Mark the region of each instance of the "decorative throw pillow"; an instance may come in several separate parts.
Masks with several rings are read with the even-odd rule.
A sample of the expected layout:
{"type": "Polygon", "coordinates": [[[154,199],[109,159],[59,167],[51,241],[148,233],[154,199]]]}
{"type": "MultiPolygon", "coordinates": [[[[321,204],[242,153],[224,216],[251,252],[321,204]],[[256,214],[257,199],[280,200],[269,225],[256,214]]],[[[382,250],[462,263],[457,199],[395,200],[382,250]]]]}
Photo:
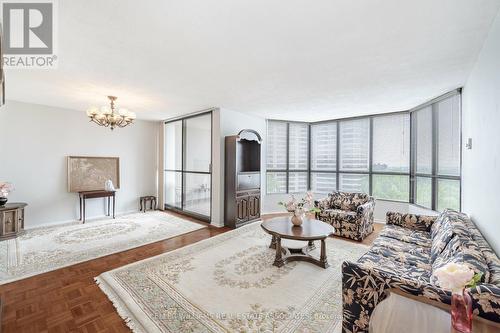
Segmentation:
{"type": "Polygon", "coordinates": [[[436,236],[436,235],[441,227],[442,224],[447,213],[447,209],[445,209],[436,219],[432,226],[431,227],[431,238],[437,237],[436,236]]]}
{"type": "Polygon", "coordinates": [[[437,279],[434,274],[437,269],[451,262],[456,263],[465,264],[476,273],[482,273],[481,282],[489,282],[490,276],[489,268],[485,257],[484,256],[477,243],[470,238],[458,235],[454,235],[448,243],[443,251],[438,255],[436,259],[432,264],[432,270],[431,283],[437,285],[437,279]]]}
{"type": "Polygon", "coordinates": [[[446,247],[451,239],[453,235],[452,226],[450,219],[448,217],[444,217],[440,224],[439,228],[432,239],[431,252],[431,262],[433,263],[441,253],[446,247]]]}

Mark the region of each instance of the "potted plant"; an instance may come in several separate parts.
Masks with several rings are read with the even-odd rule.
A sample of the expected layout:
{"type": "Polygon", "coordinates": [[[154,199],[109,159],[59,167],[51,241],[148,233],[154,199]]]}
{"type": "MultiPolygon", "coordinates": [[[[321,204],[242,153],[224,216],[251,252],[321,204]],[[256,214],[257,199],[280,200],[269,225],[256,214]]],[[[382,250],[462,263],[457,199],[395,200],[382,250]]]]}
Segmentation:
{"type": "Polygon", "coordinates": [[[13,191],[14,189],[11,183],[5,182],[0,182],[0,206],[4,206],[7,202],[8,201],[7,197],[9,193],[13,191]]]}
{"type": "Polygon", "coordinates": [[[294,226],[300,226],[303,222],[304,217],[306,213],[316,213],[320,210],[314,206],[313,194],[311,192],[307,192],[305,197],[298,200],[292,195],[290,200],[286,202],[279,202],[278,204],[284,207],[288,212],[293,213],[291,220],[294,226]]]}

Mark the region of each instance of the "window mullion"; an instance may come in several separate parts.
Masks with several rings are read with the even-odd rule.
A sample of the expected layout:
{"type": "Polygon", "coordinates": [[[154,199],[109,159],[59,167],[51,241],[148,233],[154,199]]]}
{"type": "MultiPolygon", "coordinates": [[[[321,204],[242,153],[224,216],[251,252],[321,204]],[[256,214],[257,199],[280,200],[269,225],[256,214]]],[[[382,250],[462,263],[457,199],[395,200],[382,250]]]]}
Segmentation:
{"type": "Polygon", "coordinates": [[[286,127],[286,192],[288,195],[289,191],[289,159],[290,139],[289,134],[290,136],[290,123],[287,122],[286,127]]]}
{"type": "Polygon", "coordinates": [[[372,175],[373,153],[373,117],[370,117],[369,134],[369,185],[369,195],[372,196],[373,194],[373,179],[372,175]]]}
{"type": "Polygon", "coordinates": [[[340,173],[339,175],[340,167],[340,123],[338,120],[336,123],[336,191],[339,191],[340,185],[339,186],[340,180],[340,173]]]}
{"type": "Polygon", "coordinates": [[[437,167],[438,155],[438,122],[437,105],[432,103],[432,183],[431,187],[432,199],[432,210],[437,210],[437,173],[438,165],[437,167]]]}

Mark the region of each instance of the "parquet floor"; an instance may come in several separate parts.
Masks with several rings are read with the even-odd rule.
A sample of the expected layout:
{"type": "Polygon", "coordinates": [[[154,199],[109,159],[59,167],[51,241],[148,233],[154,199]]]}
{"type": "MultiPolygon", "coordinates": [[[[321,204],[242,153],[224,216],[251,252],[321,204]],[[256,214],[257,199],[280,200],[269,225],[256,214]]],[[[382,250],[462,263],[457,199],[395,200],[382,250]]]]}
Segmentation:
{"type": "MultiPolygon", "coordinates": [[[[39,332],[58,332],[62,333],[71,332],[130,332],[111,303],[95,283],[93,278],[106,271],[134,262],[182,247],[225,232],[230,229],[210,227],[162,241],[74,265],[15,282],[0,286],[0,295],[3,305],[0,331],[4,333],[39,332]]],[[[376,232],[362,242],[370,245],[382,226],[376,225],[376,232]]],[[[205,224],[194,219],[189,220],[205,224]]],[[[262,219],[271,217],[270,215],[262,219]]]]}

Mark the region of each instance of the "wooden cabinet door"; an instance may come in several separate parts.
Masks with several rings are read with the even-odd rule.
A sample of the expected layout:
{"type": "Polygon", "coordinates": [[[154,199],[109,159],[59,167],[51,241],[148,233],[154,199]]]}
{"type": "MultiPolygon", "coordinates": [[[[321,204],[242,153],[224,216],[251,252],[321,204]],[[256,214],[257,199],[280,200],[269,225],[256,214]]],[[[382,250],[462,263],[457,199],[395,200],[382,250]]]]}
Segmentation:
{"type": "Polygon", "coordinates": [[[255,219],[260,217],[260,195],[253,195],[248,198],[249,203],[249,219],[255,219]]]}
{"type": "Polygon", "coordinates": [[[237,223],[248,221],[249,218],[248,213],[248,197],[239,197],[241,198],[237,198],[237,223]]]}
{"type": "Polygon", "coordinates": [[[4,211],[3,214],[2,221],[3,219],[4,231],[3,235],[7,235],[11,233],[15,233],[17,230],[17,215],[16,210],[11,210],[13,211],[4,211]]]}

